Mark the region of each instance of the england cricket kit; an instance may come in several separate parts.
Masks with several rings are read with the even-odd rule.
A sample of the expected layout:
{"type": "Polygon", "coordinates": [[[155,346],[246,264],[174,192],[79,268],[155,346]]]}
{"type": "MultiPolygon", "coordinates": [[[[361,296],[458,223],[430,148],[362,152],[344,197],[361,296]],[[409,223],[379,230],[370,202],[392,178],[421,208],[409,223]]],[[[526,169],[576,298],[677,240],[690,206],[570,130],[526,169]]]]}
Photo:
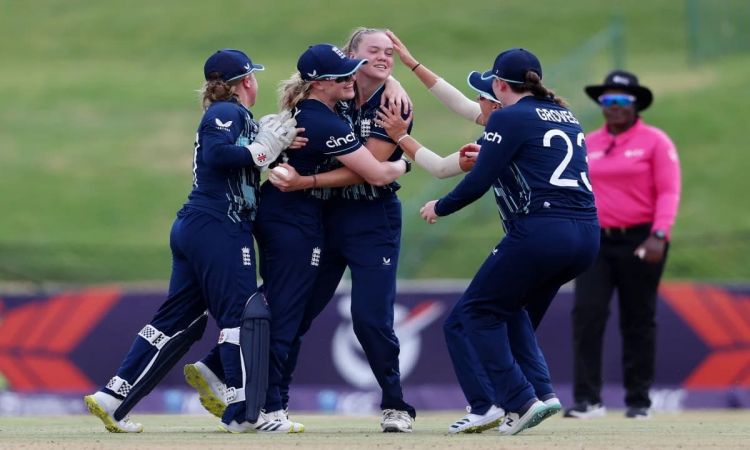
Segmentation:
{"type": "MultiPolygon", "coordinates": [[[[267,180],[261,187],[261,200],[255,225],[255,231],[259,246],[260,272],[263,279],[263,290],[271,310],[271,353],[269,379],[265,410],[274,411],[283,409],[279,389],[283,374],[284,364],[308,303],[311,299],[324,245],[323,214],[323,204],[330,195],[330,189],[312,189],[283,193],[267,180]]],[[[309,140],[303,148],[287,151],[287,161],[302,176],[314,174],[329,170],[332,158],[348,154],[359,149],[361,145],[350,125],[324,104],[316,99],[306,99],[299,103],[296,110],[297,127],[305,128],[305,135],[309,140]]]]}
{"type": "MultiPolygon", "coordinates": [[[[376,378],[383,392],[380,408],[407,411],[414,417],[415,409],[404,401],[398,363],[399,343],[393,329],[396,277],[401,235],[401,205],[396,193],[400,186],[396,182],[380,187],[364,183],[335,189],[325,206],[324,223],[326,244],[320,263],[320,268],[313,295],[300,328],[300,336],[305,333],[314,319],[332,298],[348,265],[352,275],[351,305],[354,328],[376,378]]],[[[340,115],[350,123],[361,143],[366,144],[370,138],[394,143],[376,122],[376,113],[379,108],[384,87],[380,87],[360,108],[356,107],[356,99],[337,104],[340,115]]],[[[296,348],[290,356],[282,396],[287,397],[288,383],[296,361],[296,348]]],[[[395,161],[402,157],[402,150],[398,146],[388,160],[395,161]]]]}
{"type": "MultiPolygon", "coordinates": [[[[483,134],[481,150],[475,167],[452,191],[437,202],[435,212],[440,216],[451,214],[477,199],[492,187],[506,234],[491,252],[456,305],[452,314],[459,316],[463,331],[491,382],[498,403],[508,411],[517,411],[537,395],[518,363],[525,359],[528,367],[536,370],[539,379],[549,379],[546,363],[538,346],[527,310],[539,311],[539,320],[561,285],[570,280],[589,266],[597,253],[599,228],[593,194],[589,185],[584,135],[577,120],[571,112],[549,100],[527,96],[517,102],[493,113],[483,134]]],[[[459,334],[446,335],[451,352],[464,347],[460,342],[453,343],[459,334]]],[[[455,366],[456,372],[473,371],[474,367],[455,366]]],[[[467,360],[453,357],[454,362],[467,360]]]]}
{"type": "MultiPolygon", "coordinates": [[[[207,309],[221,329],[239,327],[245,302],[257,291],[251,220],[256,212],[259,174],[248,149],[244,147],[252,142],[259,129],[249,110],[235,101],[213,103],[205,112],[197,131],[193,160],[193,186],[187,202],[177,214],[170,236],[173,265],[167,300],[159,309],[150,323],[142,330],[115,376],[104,390],[119,398],[125,397],[134,386],[159,367],[156,363],[160,358],[181,357],[177,353],[168,356],[170,342],[182,342],[182,346],[173,352],[184,351],[202,334],[202,330],[188,333],[192,325],[207,309]],[[191,334],[191,342],[185,339],[191,334]]],[[[242,388],[242,371],[238,346],[225,343],[212,353],[215,363],[212,370],[221,376],[230,388],[242,388]]],[[[222,421],[244,420],[244,403],[237,403],[228,407],[222,421]]]]}

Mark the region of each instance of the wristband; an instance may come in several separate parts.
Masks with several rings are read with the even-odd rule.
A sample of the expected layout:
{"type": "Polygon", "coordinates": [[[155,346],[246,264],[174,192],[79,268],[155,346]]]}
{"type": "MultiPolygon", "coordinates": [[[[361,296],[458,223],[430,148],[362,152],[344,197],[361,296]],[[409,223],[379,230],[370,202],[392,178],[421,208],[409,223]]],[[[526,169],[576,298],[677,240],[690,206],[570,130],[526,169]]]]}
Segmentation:
{"type": "Polygon", "coordinates": [[[412,72],[416,70],[416,69],[422,64],[418,62],[415,66],[411,68],[411,70],[412,72]]]}
{"type": "Polygon", "coordinates": [[[316,174],[312,174],[313,180],[313,184],[312,188],[315,189],[317,188],[317,181],[316,174]]]}
{"type": "Polygon", "coordinates": [[[397,139],[396,142],[397,145],[400,145],[401,141],[410,136],[409,134],[405,134],[397,139]]]}
{"type": "Polygon", "coordinates": [[[412,168],[412,164],[411,161],[405,158],[402,158],[403,162],[404,161],[406,168],[405,173],[409,173],[410,172],[412,168]]]}

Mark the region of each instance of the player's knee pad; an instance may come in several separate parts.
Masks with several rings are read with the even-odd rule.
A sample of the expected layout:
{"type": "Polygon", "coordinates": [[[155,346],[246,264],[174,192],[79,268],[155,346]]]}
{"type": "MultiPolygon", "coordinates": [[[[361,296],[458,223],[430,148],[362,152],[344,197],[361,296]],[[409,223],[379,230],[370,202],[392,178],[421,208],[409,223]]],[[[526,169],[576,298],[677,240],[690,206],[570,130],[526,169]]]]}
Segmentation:
{"type": "Polygon", "coordinates": [[[169,371],[182,357],[195,342],[201,338],[207,324],[207,312],[205,312],[189,324],[187,328],[169,336],[149,324],[139,331],[139,335],[158,350],[149,363],[138,377],[132,384],[125,380],[116,376],[107,384],[107,388],[125,397],[113,415],[116,420],[122,420],[140,400],[153,390],[169,371]]]}
{"type": "Polygon", "coordinates": [[[266,393],[268,386],[269,356],[270,348],[270,324],[271,314],[265,296],[260,292],[256,292],[246,303],[243,313],[239,339],[243,363],[246,407],[246,419],[252,423],[257,421],[259,413],[265,402],[266,393]]]}
{"type": "Polygon", "coordinates": [[[243,311],[241,327],[222,329],[220,335],[219,344],[227,343],[239,346],[243,373],[243,384],[242,388],[227,387],[225,400],[227,404],[246,402],[246,420],[252,423],[256,422],[260,411],[264,404],[268,383],[269,358],[270,346],[270,311],[264,295],[260,292],[256,292],[248,300],[243,311]]]}

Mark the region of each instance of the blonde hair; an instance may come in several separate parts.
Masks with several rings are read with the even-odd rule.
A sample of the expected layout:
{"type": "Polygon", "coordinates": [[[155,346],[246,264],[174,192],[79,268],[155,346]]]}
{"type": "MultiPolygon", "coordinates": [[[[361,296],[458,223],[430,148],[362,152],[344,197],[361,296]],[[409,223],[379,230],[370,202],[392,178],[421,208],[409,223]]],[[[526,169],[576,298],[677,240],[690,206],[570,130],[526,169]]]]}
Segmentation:
{"type": "Polygon", "coordinates": [[[279,94],[280,98],[279,103],[281,109],[292,110],[301,101],[305,99],[309,96],[312,86],[311,81],[307,81],[303,80],[298,72],[294,72],[290,78],[281,82],[279,86],[279,94]]]}
{"type": "Polygon", "coordinates": [[[371,34],[380,33],[385,33],[385,29],[359,27],[354,29],[350,36],[347,40],[342,50],[346,55],[356,52],[364,36],[371,34]]]}
{"type": "Polygon", "coordinates": [[[233,98],[237,98],[236,88],[242,80],[245,77],[229,82],[229,83],[219,78],[214,78],[205,82],[198,91],[200,97],[203,110],[207,110],[212,103],[220,101],[227,101],[233,98]]]}

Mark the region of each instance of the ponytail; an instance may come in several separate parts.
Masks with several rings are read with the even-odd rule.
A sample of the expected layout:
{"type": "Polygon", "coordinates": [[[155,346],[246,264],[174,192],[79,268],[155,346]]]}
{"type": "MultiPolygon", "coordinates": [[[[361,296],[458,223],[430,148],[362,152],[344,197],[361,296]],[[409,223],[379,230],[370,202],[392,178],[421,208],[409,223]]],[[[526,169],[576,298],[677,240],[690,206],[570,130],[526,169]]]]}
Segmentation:
{"type": "Polygon", "coordinates": [[[513,92],[518,93],[530,92],[533,96],[550,100],[562,107],[567,108],[568,106],[566,101],[560,97],[556,96],[553,90],[547,88],[542,84],[541,79],[537,73],[533,71],[526,71],[525,82],[521,83],[508,83],[513,92]]]}
{"type": "Polygon", "coordinates": [[[204,83],[199,92],[203,109],[207,110],[212,103],[220,101],[226,101],[237,97],[235,90],[242,78],[228,83],[218,77],[214,77],[204,83]]]}
{"type": "Polygon", "coordinates": [[[279,101],[281,110],[292,110],[301,101],[305,99],[309,96],[311,88],[311,82],[303,80],[298,72],[295,72],[290,78],[280,83],[279,90],[280,99],[279,101]]]}

